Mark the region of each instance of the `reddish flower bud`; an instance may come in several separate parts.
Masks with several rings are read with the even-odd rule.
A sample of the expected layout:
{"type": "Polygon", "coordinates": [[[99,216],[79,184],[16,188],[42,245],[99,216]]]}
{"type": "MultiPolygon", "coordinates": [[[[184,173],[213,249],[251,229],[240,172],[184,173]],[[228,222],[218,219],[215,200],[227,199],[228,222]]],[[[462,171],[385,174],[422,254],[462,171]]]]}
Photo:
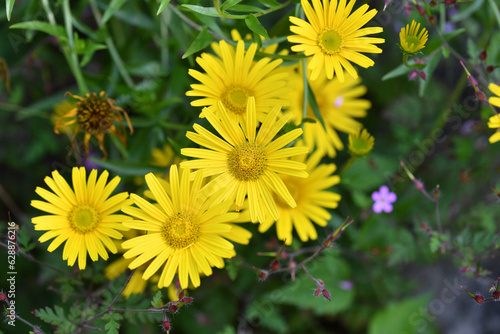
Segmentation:
{"type": "Polygon", "coordinates": [[[445,5],[451,5],[456,3],[458,1],[456,0],[445,0],[445,5]]]}
{"type": "Polygon", "coordinates": [[[413,80],[416,76],[417,78],[418,72],[417,70],[413,70],[410,74],[408,80],[409,81],[413,80]]]}
{"type": "Polygon", "coordinates": [[[495,300],[499,300],[500,298],[500,291],[496,290],[492,293],[492,295],[495,300]]]}
{"type": "Polygon", "coordinates": [[[188,304],[192,302],[195,299],[191,297],[185,297],[181,299],[180,302],[188,304]]]}
{"type": "Polygon", "coordinates": [[[322,293],[325,298],[329,301],[331,301],[330,295],[328,291],[325,289],[323,289],[322,293]]]}
{"type": "Polygon", "coordinates": [[[427,233],[429,233],[431,230],[426,224],[422,222],[420,225],[423,231],[427,233]]]}
{"type": "Polygon", "coordinates": [[[435,16],[431,15],[429,18],[429,21],[431,25],[435,25],[436,24],[436,20],[435,16]]]}
{"type": "Polygon", "coordinates": [[[416,4],[415,5],[418,11],[421,16],[425,16],[426,14],[425,10],[420,5],[416,4]]]}
{"type": "Polygon", "coordinates": [[[170,333],[170,323],[167,319],[166,321],[163,321],[162,326],[166,333],[170,333]]]}
{"type": "Polygon", "coordinates": [[[480,60],[484,61],[487,57],[487,53],[486,50],[483,50],[480,54],[479,56],[480,60]]]}
{"type": "Polygon", "coordinates": [[[464,273],[462,272],[466,272],[469,271],[470,267],[468,266],[462,268],[461,267],[460,272],[464,273]]]}
{"type": "Polygon", "coordinates": [[[279,261],[276,259],[271,263],[271,267],[270,265],[272,271],[275,271],[279,269],[280,267],[279,261]]]}
{"type": "Polygon", "coordinates": [[[482,91],[477,90],[476,93],[476,95],[479,101],[485,101],[486,98],[485,97],[484,93],[480,92],[482,91]]]}
{"type": "Polygon", "coordinates": [[[3,293],[0,293],[0,298],[2,301],[6,301],[7,300],[7,296],[3,293]]]}
{"type": "Polygon", "coordinates": [[[437,3],[435,0],[433,0],[430,2],[430,6],[432,7],[436,7],[437,3]]]}
{"type": "Polygon", "coordinates": [[[319,296],[322,292],[323,291],[319,288],[317,288],[314,293],[314,297],[315,297],[319,296]]]}
{"type": "Polygon", "coordinates": [[[182,300],[185,294],[185,292],[183,289],[178,296],[179,301],[181,298],[182,300]]]}
{"type": "Polygon", "coordinates": [[[176,304],[173,304],[169,306],[168,311],[173,314],[177,312],[179,308],[176,304]]]}
{"type": "Polygon", "coordinates": [[[475,294],[474,299],[478,304],[480,304],[484,302],[484,297],[480,295],[476,295],[475,294]]]}
{"type": "Polygon", "coordinates": [[[425,81],[426,80],[426,76],[425,72],[420,71],[422,72],[419,73],[420,77],[421,78],[425,81]]]}
{"type": "Polygon", "coordinates": [[[436,185],[436,187],[434,191],[433,196],[435,199],[439,198],[439,185],[436,185]]]}
{"type": "Polygon", "coordinates": [[[268,272],[266,270],[260,269],[259,269],[254,266],[255,267],[253,267],[256,272],[257,272],[258,276],[259,279],[261,280],[265,280],[268,276],[268,272]]]}
{"type": "Polygon", "coordinates": [[[486,68],[487,72],[490,73],[494,71],[495,67],[491,65],[488,65],[486,68]]]}

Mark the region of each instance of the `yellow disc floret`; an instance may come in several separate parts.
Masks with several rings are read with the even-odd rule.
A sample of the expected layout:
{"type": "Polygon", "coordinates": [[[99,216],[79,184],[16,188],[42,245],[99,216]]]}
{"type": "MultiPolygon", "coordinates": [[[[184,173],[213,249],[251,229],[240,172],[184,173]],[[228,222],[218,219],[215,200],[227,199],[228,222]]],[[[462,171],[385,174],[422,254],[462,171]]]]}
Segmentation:
{"type": "Polygon", "coordinates": [[[227,162],[230,173],[237,179],[243,181],[253,181],[259,179],[266,169],[267,164],[267,160],[262,148],[255,143],[251,143],[245,142],[236,147],[228,156],[227,162]]]}

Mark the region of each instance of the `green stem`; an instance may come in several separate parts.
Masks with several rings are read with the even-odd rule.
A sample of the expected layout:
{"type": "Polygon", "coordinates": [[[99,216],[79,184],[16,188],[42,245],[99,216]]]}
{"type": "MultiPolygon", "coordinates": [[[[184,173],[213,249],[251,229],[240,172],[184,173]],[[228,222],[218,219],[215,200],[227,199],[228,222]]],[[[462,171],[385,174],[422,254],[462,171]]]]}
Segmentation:
{"type": "MultiPolygon", "coordinates": [[[[79,65],[77,56],[74,49],[68,49],[68,45],[62,44],[59,38],[58,41],[62,49],[65,58],[77,82],[81,96],[88,92],[88,88],[82,73],[79,65]]],[[[56,25],[55,17],[50,7],[48,0],[42,0],[42,4],[47,15],[50,25],[56,25]]]]}
{"type": "Polygon", "coordinates": [[[350,166],[359,158],[356,156],[351,156],[348,161],[347,161],[339,172],[338,174],[341,175],[350,168],[350,166]]]}
{"type": "Polygon", "coordinates": [[[97,22],[98,26],[104,30],[106,34],[105,42],[107,46],[109,52],[121,75],[127,86],[131,89],[133,89],[135,85],[133,81],[129,75],[120,56],[112,39],[109,35],[109,32],[106,26],[102,24],[102,17],[99,11],[97,4],[94,0],[89,0],[90,5],[95,19],[97,22]]]}
{"type": "Polygon", "coordinates": [[[257,17],[265,15],[270,13],[281,9],[286,7],[287,6],[291,3],[291,0],[289,0],[278,6],[270,8],[264,12],[253,14],[257,17]]]}
{"type": "Polygon", "coordinates": [[[406,54],[403,54],[403,64],[408,67],[412,67],[407,63],[408,58],[408,54],[404,53],[406,54]]]}

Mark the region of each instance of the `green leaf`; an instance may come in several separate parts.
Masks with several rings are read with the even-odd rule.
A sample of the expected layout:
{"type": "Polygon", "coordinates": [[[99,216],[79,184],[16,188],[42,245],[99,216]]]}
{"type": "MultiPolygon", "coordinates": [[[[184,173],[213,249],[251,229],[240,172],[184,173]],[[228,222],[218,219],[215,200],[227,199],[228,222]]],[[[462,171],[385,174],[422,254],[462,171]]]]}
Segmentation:
{"type": "Polygon", "coordinates": [[[162,294],[160,290],[158,290],[154,296],[152,302],[151,300],[151,305],[156,308],[162,306],[164,304],[162,300],[162,294]]]}
{"type": "Polygon", "coordinates": [[[208,30],[207,26],[204,26],[193,42],[182,57],[182,59],[184,59],[196,52],[197,52],[209,46],[212,41],[212,36],[209,32],[208,34],[208,30]]]}
{"type": "Polygon", "coordinates": [[[426,80],[420,80],[419,95],[421,97],[422,97],[424,93],[427,86],[431,79],[431,77],[441,58],[441,53],[437,52],[433,54],[433,55],[427,62],[427,66],[423,71],[426,75],[426,80]]]}
{"type": "Polygon", "coordinates": [[[318,106],[317,102],[315,98],[314,93],[311,88],[309,84],[307,84],[308,96],[308,102],[312,109],[316,117],[322,126],[325,130],[326,132],[326,127],[318,106]]]}
{"type": "Polygon", "coordinates": [[[267,7],[271,8],[275,7],[280,6],[280,3],[274,0],[257,0],[261,3],[267,7]]]}
{"type": "Polygon", "coordinates": [[[104,13],[102,18],[101,25],[104,25],[113,15],[118,9],[120,9],[127,0],[111,0],[111,1],[108,7],[104,13]]]}
{"type": "MultiPolygon", "coordinates": [[[[427,54],[430,54],[437,49],[442,45],[443,45],[441,38],[434,38],[434,39],[430,41],[424,49],[427,54]]],[[[451,32],[443,35],[444,40],[449,41],[455,37],[465,32],[465,28],[461,28],[451,32]]]]}
{"type": "Polygon", "coordinates": [[[266,30],[261,24],[257,18],[254,14],[250,14],[245,18],[245,22],[249,29],[254,32],[260,35],[265,37],[266,39],[270,39],[270,38],[266,30]]]}
{"type": "Polygon", "coordinates": [[[89,160],[95,163],[101,167],[108,170],[112,171],[122,176],[135,176],[140,175],[142,176],[150,172],[156,173],[164,171],[164,168],[152,166],[148,164],[143,163],[139,163],[118,161],[112,161],[108,160],[106,161],[102,161],[98,159],[90,157],[89,160]]]}
{"type": "Polygon", "coordinates": [[[10,21],[11,17],[11,15],[15,1],[16,0],[6,0],[6,10],[7,20],[10,21]]]}
{"type": "MultiPolygon", "coordinates": [[[[419,330],[420,319],[426,321],[426,324],[430,327],[432,324],[428,322],[426,318],[422,315],[421,310],[426,308],[427,303],[431,300],[432,294],[427,294],[418,297],[391,304],[378,312],[373,316],[369,325],[368,334],[390,334],[413,333],[417,333],[419,330]]],[[[435,330],[426,326],[426,330],[425,333],[435,333],[435,330]]]]}
{"type": "Polygon", "coordinates": [[[28,22],[23,22],[15,24],[9,27],[12,29],[24,29],[35,30],[43,32],[61,39],[66,39],[66,33],[65,29],[61,26],[57,25],[53,25],[49,23],[41,21],[26,21],[28,22]]]}
{"type": "Polygon", "coordinates": [[[231,280],[233,281],[236,279],[239,269],[241,265],[241,261],[238,260],[234,258],[232,259],[225,260],[226,264],[225,268],[231,280]]]}
{"type": "Polygon", "coordinates": [[[248,5],[241,4],[237,4],[232,7],[231,8],[232,11],[241,12],[265,13],[265,10],[259,7],[248,5]]]}
{"type": "Polygon", "coordinates": [[[54,333],[72,333],[76,331],[77,327],[73,324],[65,317],[64,310],[61,306],[55,305],[53,310],[49,307],[42,309],[36,310],[34,313],[37,317],[46,322],[54,325],[59,328],[54,333]]]}
{"type": "Polygon", "coordinates": [[[287,323],[283,317],[278,311],[279,309],[275,307],[267,307],[268,299],[260,300],[255,300],[248,305],[245,316],[249,323],[254,323],[255,319],[259,319],[259,324],[275,333],[289,333],[287,323]]]}
{"type": "Polygon", "coordinates": [[[220,7],[221,11],[224,11],[241,2],[243,0],[226,0],[220,7]]]}
{"type": "Polygon", "coordinates": [[[207,16],[216,17],[220,17],[215,7],[205,7],[194,5],[183,4],[181,7],[186,8],[197,13],[207,16]]]}
{"type": "Polygon", "coordinates": [[[162,0],[159,7],[158,11],[157,11],[156,15],[159,15],[165,8],[168,4],[169,4],[170,0],[162,0]]]}
{"type": "Polygon", "coordinates": [[[382,81],[383,81],[397,77],[404,75],[408,73],[413,69],[403,64],[401,64],[396,68],[392,70],[386,74],[382,77],[382,81]]]}

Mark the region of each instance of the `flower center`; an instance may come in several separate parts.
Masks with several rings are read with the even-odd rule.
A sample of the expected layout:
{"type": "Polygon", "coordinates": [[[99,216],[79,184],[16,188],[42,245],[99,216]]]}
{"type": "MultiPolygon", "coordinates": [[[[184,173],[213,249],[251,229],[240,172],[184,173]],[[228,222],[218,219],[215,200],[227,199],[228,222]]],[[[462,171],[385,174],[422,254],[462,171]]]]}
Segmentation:
{"type": "Polygon", "coordinates": [[[221,99],[224,106],[226,110],[238,115],[244,114],[246,112],[247,98],[252,95],[247,89],[239,86],[230,85],[232,86],[227,87],[223,93],[221,99]]]}
{"type": "Polygon", "coordinates": [[[70,213],[68,217],[69,223],[72,229],[79,233],[85,234],[94,230],[97,226],[101,219],[100,215],[94,207],[85,203],[74,208],[70,213]]]}
{"type": "Polygon", "coordinates": [[[183,249],[191,245],[196,242],[200,235],[200,231],[199,224],[191,215],[182,213],[177,213],[176,215],[169,217],[169,219],[164,225],[162,231],[162,235],[165,240],[171,248],[179,249],[183,249]]]}
{"type": "Polygon", "coordinates": [[[321,48],[322,52],[329,55],[333,55],[337,53],[342,50],[343,46],[343,39],[341,35],[335,30],[331,28],[327,28],[322,31],[319,35],[317,41],[318,46],[321,48]]]}
{"type": "Polygon", "coordinates": [[[93,134],[105,133],[113,124],[113,116],[112,112],[113,106],[107,97],[103,95],[98,95],[94,92],[91,94],[86,94],[85,99],[81,101],[77,102],[77,121],[84,131],[93,134]]]}
{"type": "Polygon", "coordinates": [[[254,143],[250,143],[246,142],[236,147],[233,151],[229,153],[227,161],[228,168],[231,174],[240,181],[253,181],[259,179],[264,172],[267,166],[267,159],[261,147],[254,143]]]}
{"type": "Polygon", "coordinates": [[[411,36],[407,36],[406,35],[405,40],[408,45],[408,48],[411,48],[413,43],[413,48],[417,47],[420,43],[420,39],[419,41],[418,37],[410,35],[411,36]]]}

